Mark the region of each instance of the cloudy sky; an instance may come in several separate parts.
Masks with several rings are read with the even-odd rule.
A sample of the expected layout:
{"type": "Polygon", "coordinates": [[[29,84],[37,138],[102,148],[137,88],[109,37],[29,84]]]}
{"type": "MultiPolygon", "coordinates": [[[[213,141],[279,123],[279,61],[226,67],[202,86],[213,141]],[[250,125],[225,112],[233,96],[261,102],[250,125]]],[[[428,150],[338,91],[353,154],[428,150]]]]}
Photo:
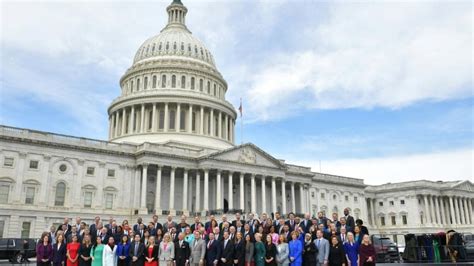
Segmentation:
{"type": "MultiPolygon", "coordinates": [[[[389,1],[325,2],[317,1],[210,1],[182,0],[188,8],[187,24],[191,31],[206,44],[213,54],[219,69],[229,84],[228,100],[237,108],[242,97],[244,110],[243,125],[243,142],[253,142],[271,154],[288,162],[311,166],[314,171],[363,178],[368,185],[417,179],[440,180],[473,179],[474,149],[472,22],[472,3],[468,1],[389,1]]],[[[134,1],[8,1],[1,1],[0,124],[100,139],[107,139],[107,106],[119,93],[119,78],[131,64],[135,52],[144,40],[158,33],[167,21],[166,7],[172,0],[134,1]]],[[[239,120],[236,130],[237,143],[241,142],[239,120]]]]}

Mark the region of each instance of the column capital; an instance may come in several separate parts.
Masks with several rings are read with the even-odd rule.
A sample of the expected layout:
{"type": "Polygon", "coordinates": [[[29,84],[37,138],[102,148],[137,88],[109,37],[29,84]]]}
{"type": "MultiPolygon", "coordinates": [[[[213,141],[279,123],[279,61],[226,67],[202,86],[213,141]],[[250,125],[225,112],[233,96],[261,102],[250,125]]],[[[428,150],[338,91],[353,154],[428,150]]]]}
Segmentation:
{"type": "Polygon", "coordinates": [[[210,169],[208,168],[204,168],[201,170],[203,170],[205,174],[209,174],[210,169]]]}
{"type": "Polygon", "coordinates": [[[149,163],[146,162],[141,164],[143,168],[147,168],[149,164],[149,163]]]}

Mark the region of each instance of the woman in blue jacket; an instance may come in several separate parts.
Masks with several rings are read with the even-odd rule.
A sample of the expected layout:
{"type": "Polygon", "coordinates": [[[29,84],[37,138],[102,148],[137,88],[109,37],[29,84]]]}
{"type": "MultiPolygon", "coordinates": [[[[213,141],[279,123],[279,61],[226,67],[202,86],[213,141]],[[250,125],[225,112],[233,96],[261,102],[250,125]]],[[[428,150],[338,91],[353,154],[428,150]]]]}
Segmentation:
{"type": "Polygon", "coordinates": [[[294,231],[291,235],[292,239],[289,244],[289,253],[290,265],[293,266],[301,266],[302,264],[302,258],[303,246],[302,242],[298,239],[300,234],[298,232],[294,231]]]}
{"type": "Polygon", "coordinates": [[[123,235],[121,238],[120,242],[117,246],[116,257],[117,255],[117,266],[128,266],[129,264],[130,259],[129,255],[130,243],[128,237],[128,235],[123,235]]]}

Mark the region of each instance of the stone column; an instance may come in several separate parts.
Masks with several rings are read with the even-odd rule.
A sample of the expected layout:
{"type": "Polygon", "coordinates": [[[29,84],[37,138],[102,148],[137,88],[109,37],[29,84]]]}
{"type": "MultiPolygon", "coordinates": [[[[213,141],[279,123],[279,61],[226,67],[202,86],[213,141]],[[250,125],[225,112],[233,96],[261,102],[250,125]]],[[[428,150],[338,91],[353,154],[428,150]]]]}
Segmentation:
{"type": "Polygon", "coordinates": [[[462,197],[458,197],[458,205],[460,217],[460,219],[459,219],[461,224],[465,224],[465,217],[464,212],[463,199],[462,197]]]}
{"type": "Polygon", "coordinates": [[[134,132],[135,116],[135,110],[134,106],[131,107],[130,122],[129,129],[129,133],[133,133],[134,132]]]}
{"type": "Polygon", "coordinates": [[[160,211],[162,210],[161,205],[161,184],[162,174],[162,170],[161,166],[157,165],[157,179],[156,183],[155,202],[155,209],[160,211]]]}
{"type": "Polygon", "coordinates": [[[431,221],[430,217],[430,213],[428,204],[427,197],[426,195],[423,195],[424,205],[425,214],[426,220],[426,224],[430,223],[431,221]]]}
{"type": "Polygon", "coordinates": [[[296,205],[295,188],[295,183],[293,182],[291,182],[291,190],[292,204],[292,208],[291,212],[295,212],[296,210],[296,205]]]}
{"type": "Polygon", "coordinates": [[[115,124],[114,133],[115,137],[118,137],[119,135],[119,121],[120,115],[119,111],[116,111],[115,114],[115,121],[116,119],[115,124]]]}
{"type": "Polygon", "coordinates": [[[193,113],[192,109],[192,105],[190,103],[188,113],[188,133],[192,133],[192,123],[193,117],[192,113],[193,113]]]}
{"type": "Polygon", "coordinates": [[[242,211],[243,212],[245,208],[244,191],[244,175],[241,171],[240,174],[240,187],[239,185],[240,191],[240,208],[242,211]]]}
{"type": "Polygon", "coordinates": [[[457,224],[455,212],[453,201],[453,196],[449,196],[450,212],[451,216],[451,220],[452,222],[450,223],[456,225],[457,224]]]}
{"type": "Polygon", "coordinates": [[[276,191],[276,177],[272,177],[271,183],[271,187],[272,203],[272,211],[274,214],[277,210],[277,206],[276,191]]]}
{"type": "Polygon", "coordinates": [[[196,212],[200,212],[201,211],[200,204],[200,194],[201,196],[200,189],[200,173],[199,169],[197,170],[196,171],[196,212]]]}
{"type": "Polygon", "coordinates": [[[214,116],[213,109],[210,109],[210,132],[209,132],[210,134],[208,135],[213,136],[215,135],[214,124],[214,116]]]}
{"type": "Polygon", "coordinates": [[[152,127],[152,132],[156,132],[156,103],[153,103],[152,116],[152,124],[151,129],[152,127]]]}
{"type": "Polygon", "coordinates": [[[187,197],[188,195],[188,169],[185,168],[183,174],[183,209],[184,211],[188,211],[187,203],[188,199],[187,197]]]}
{"type": "Polygon", "coordinates": [[[261,190],[262,202],[262,206],[261,213],[266,213],[266,192],[265,177],[263,174],[261,177],[261,190]]]}
{"type": "Polygon", "coordinates": [[[282,177],[281,183],[282,201],[282,213],[280,214],[285,215],[287,213],[286,206],[286,186],[285,181],[282,177]]]}
{"type": "Polygon", "coordinates": [[[300,209],[301,213],[305,213],[305,201],[304,188],[302,183],[301,182],[299,186],[300,188],[300,209]]]}
{"type": "Polygon", "coordinates": [[[163,128],[164,132],[168,132],[169,126],[169,108],[168,103],[165,103],[164,120],[164,126],[163,128]]]}
{"type": "Polygon", "coordinates": [[[218,118],[218,137],[221,138],[222,138],[222,113],[223,112],[219,111],[218,118]]]}
{"type": "Polygon", "coordinates": [[[170,185],[169,202],[169,208],[170,210],[174,210],[174,203],[175,193],[174,188],[175,190],[175,173],[176,167],[172,166],[171,168],[170,177],[170,185]]]}
{"type": "Polygon", "coordinates": [[[122,136],[125,135],[126,129],[126,108],[123,108],[122,120],[122,124],[121,133],[122,136]]]}
{"type": "Polygon", "coordinates": [[[221,172],[218,168],[216,175],[216,185],[217,189],[216,190],[216,209],[221,210],[222,208],[222,193],[221,176],[221,172]]]}
{"type": "Polygon", "coordinates": [[[227,140],[228,140],[228,115],[225,115],[224,118],[224,128],[225,126],[224,135],[224,139],[227,140]]]}
{"type": "Polygon", "coordinates": [[[228,202],[229,210],[233,209],[234,208],[233,205],[233,172],[229,171],[228,176],[228,202]]]}
{"type": "Polygon", "coordinates": [[[431,198],[433,204],[432,204],[434,211],[436,222],[436,224],[441,224],[440,220],[439,211],[439,207],[437,201],[437,197],[433,195],[431,198]]]}
{"type": "Polygon", "coordinates": [[[458,201],[458,197],[453,197],[453,198],[455,213],[457,224],[461,224],[462,223],[460,217],[460,210],[458,201]]]}
{"type": "Polygon", "coordinates": [[[134,190],[134,207],[138,209],[140,208],[140,198],[141,200],[140,193],[140,187],[141,181],[140,183],[141,172],[138,166],[135,166],[135,171],[134,190]]]}
{"type": "Polygon", "coordinates": [[[140,205],[141,211],[142,211],[146,212],[142,214],[145,214],[147,213],[146,207],[146,203],[147,185],[147,176],[148,164],[143,164],[142,167],[142,181],[141,194],[141,198],[140,205]]]}
{"type": "Polygon", "coordinates": [[[202,135],[204,134],[204,108],[202,105],[200,108],[200,127],[199,134],[202,135]]]}
{"type": "Polygon", "coordinates": [[[443,219],[445,223],[446,224],[450,224],[449,208],[448,207],[449,204],[446,198],[447,197],[441,197],[441,202],[443,207],[442,209],[444,213],[444,215],[443,219]]]}
{"type": "Polygon", "coordinates": [[[209,169],[204,169],[204,205],[203,209],[206,211],[210,210],[209,209],[209,169]]]}
{"type": "Polygon", "coordinates": [[[180,116],[181,110],[181,108],[180,103],[177,103],[177,107],[176,114],[175,119],[176,117],[176,124],[175,126],[176,132],[180,132],[181,114],[180,116]]]}
{"type": "Polygon", "coordinates": [[[231,118],[229,118],[229,141],[233,142],[232,141],[233,135],[232,125],[233,127],[233,119],[231,118]]]}
{"type": "Polygon", "coordinates": [[[473,218],[472,207],[472,199],[470,198],[469,197],[467,201],[468,211],[469,223],[471,224],[473,223],[473,219],[471,218],[473,218]]]}
{"type": "Polygon", "coordinates": [[[255,214],[256,212],[256,189],[255,174],[251,174],[251,212],[255,214]]]}
{"type": "Polygon", "coordinates": [[[441,202],[441,197],[436,197],[436,205],[438,208],[438,214],[440,218],[439,222],[441,225],[445,223],[445,219],[443,210],[443,206],[441,205],[442,201],[441,202]]]}
{"type": "Polygon", "coordinates": [[[108,135],[109,139],[112,138],[113,122],[113,120],[112,115],[109,115],[109,130],[108,135]]]}
{"type": "Polygon", "coordinates": [[[375,199],[370,199],[371,209],[372,215],[371,219],[372,217],[372,225],[375,226],[376,226],[376,218],[375,203],[375,199]]]}
{"type": "Polygon", "coordinates": [[[145,104],[142,104],[141,107],[141,112],[140,129],[140,133],[146,132],[145,131],[145,104]]]}

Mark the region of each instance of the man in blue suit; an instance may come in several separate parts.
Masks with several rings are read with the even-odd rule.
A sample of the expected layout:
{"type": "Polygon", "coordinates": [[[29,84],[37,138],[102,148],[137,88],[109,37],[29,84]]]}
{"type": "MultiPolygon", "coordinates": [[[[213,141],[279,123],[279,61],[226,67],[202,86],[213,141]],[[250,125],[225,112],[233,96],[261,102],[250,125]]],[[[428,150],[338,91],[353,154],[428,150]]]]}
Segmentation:
{"type": "Polygon", "coordinates": [[[206,253],[205,257],[206,261],[206,266],[215,266],[219,263],[219,259],[221,255],[221,245],[219,241],[215,239],[215,235],[212,232],[208,235],[209,239],[206,243],[206,253]]]}

